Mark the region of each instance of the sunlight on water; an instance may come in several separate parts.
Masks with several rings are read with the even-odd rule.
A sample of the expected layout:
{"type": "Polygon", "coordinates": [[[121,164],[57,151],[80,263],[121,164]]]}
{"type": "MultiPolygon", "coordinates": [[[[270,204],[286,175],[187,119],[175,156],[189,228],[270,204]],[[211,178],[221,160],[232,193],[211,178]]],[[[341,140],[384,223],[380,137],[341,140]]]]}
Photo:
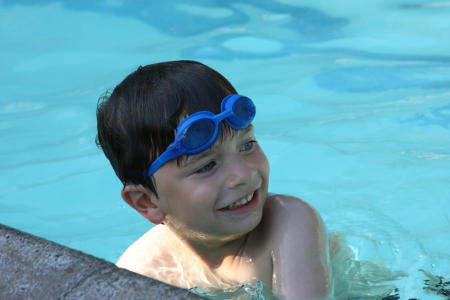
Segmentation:
{"type": "Polygon", "coordinates": [[[203,297],[210,299],[221,299],[250,300],[279,300],[265,284],[261,281],[255,280],[255,282],[246,283],[239,287],[235,289],[227,290],[224,291],[220,290],[215,290],[205,291],[204,289],[197,287],[189,290],[192,292],[203,297]]]}

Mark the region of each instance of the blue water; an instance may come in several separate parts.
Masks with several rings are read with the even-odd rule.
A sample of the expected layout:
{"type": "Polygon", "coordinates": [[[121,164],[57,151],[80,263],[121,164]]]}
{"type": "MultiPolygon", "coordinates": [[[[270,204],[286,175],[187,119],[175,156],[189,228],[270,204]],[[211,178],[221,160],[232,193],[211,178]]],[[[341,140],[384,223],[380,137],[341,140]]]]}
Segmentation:
{"type": "Polygon", "coordinates": [[[124,204],[119,195],[121,187],[106,159],[93,143],[96,132],[95,110],[97,98],[141,64],[178,59],[194,59],[208,64],[229,78],[239,92],[254,99],[259,109],[255,123],[258,137],[271,163],[270,190],[302,197],[318,209],[330,230],[346,233],[350,245],[360,259],[371,259],[411,274],[397,284],[405,298],[421,295],[424,275],[416,270],[424,268],[438,275],[450,275],[450,29],[450,1],[413,1],[387,0],[330,2],[322,0],[234,1],[50,1],[0,0],[0,222],[112,261],[134,240],[149,228],[149,223],[124,204]]]}

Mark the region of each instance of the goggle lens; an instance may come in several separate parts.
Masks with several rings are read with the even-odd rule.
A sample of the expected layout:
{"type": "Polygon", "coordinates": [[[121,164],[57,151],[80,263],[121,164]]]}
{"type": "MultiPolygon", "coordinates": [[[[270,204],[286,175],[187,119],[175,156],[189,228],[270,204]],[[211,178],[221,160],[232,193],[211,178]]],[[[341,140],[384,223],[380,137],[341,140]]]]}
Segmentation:
{"type": "Polygon", "coordinates": [[[212,120],[206,119],[200,119],[192,124],[186,131],[182,140],[183,146],[187,149],[192,150],[198,148],[202,146],[211,139],[214,134],[215,130],[215,124],[212,120]]]}
{"type": "Polygon", "coordinates": [[[233,108],[233,113],[243,121],[246,122],[250,123],[252,120],[254,116],[255,112],[254,105],[246,98],[240,98],[234,103],[233,108]]]}

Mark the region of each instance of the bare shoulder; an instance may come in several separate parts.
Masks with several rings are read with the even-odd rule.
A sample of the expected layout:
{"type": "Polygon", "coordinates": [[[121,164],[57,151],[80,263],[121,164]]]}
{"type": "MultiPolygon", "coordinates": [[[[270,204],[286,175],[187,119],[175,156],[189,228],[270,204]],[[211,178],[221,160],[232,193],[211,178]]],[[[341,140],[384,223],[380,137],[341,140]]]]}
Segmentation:
{"type": "Polygon", "coordinates": [[[166,225],[157,225],[143,235],[126,250],[119,259],[117,263],[118,267],[127,269],[131,271],[166,283],[184,288],[195,286],[190,284],[183,271],[192,263],[185,251],[179,247],[179,241],[166,225]]]}
{"type": "Polygon", "coordinates": [[[299,198],[291,196],[278,194],[271,194],[267,200],[264,213],[268,230],[267,234],[270,234],[270,240],[275,248],[281,242],[286,239],[294,238],[298,238],[303,241],[301,247],[306,247],[308,242],[315,243],[320,240],[324,244],[327,238],[327,233],[322,219],[317,211],[309,204],[305,201],[299,198]]]}
{"type": "Polygon", "coordinates": [[[264,213],[272,217],[277,219],[277,221],[288,222],[293,221],[302,222],[306,222],[317,221],[320,217],[316,210],[309,204],[303,200],[299,198],[291,196],[279,194],[271,194],[268,198],[264,213]],[[280,220],[281,217],[284,220],[280,220]]]}
{"type": "Polygon", "coordinates": [[[250,245],[272,255],[274,249],[278,249],[281,242],[286,239],[300,236],[305,237],[309,240],[314,239],[318,234],[323,235],[323,223],[318,213],[313,207],[303,200],[299,198],[291,196],[279,194],[269,194],[266,201],[264,208],[263,218],[258,228],[250,235],[251,239],[249,241],[254,242],[250,245]]]}
{"type": "Polygon", "coordinates": [[[118,267],[127,269],[131,271],[145,275],[148,275],[149,270],[151,266],[149,264],[152,262],[148,258],[155,257],[164,245],[164,237],[166,230],[163,226],[157,225],[148,231],[126,249],[125,251],[120,257],[116,264],[118,267]]]}
{"type": "Polygon", "coordinates": [[[284,299],[314,299],[325,296],[328,292],[330,286],[328,264],[327,234],[321,218],[317,211],[305,201],[295,197],[283,195],[270,195],[263,215],[269,218],[270,246],[272,250],[273,272],[273,281],[272,286],[275,292],[282,295],[284,299]]]}
{"type": "Polygon", "coordinates": [[[288,195],[280,194],[269,194],[269,199],[270,199],[268,203],[278,205],[288,205],[293,204],[298,205],[302,205],[306,206],[311,207],[308,203],[301,199],[300,198],[288,195]]]}

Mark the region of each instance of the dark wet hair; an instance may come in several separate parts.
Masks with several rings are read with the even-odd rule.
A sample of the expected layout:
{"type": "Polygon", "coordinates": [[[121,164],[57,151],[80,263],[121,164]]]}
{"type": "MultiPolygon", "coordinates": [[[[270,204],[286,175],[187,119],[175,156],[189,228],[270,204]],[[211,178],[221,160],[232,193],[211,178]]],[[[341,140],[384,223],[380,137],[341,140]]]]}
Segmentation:
{"type": "Polygon", "coordinates": [[[176,128],[183,116],[204,110],[219,114],[221,101],[226,95],[238,93],[228,80],[216,71],[198,62],[192,61],[169,61],[140,67],[124,79],[111,93],[100,97],[97,107],[97,131],[96,144],[102,149],[109,160],[116,174],[125,186],[128,183],[142,184],[148,188],[157,196],[157,191],[153,179],[145,175],[151,163],[173,142],[176,128]]]}

